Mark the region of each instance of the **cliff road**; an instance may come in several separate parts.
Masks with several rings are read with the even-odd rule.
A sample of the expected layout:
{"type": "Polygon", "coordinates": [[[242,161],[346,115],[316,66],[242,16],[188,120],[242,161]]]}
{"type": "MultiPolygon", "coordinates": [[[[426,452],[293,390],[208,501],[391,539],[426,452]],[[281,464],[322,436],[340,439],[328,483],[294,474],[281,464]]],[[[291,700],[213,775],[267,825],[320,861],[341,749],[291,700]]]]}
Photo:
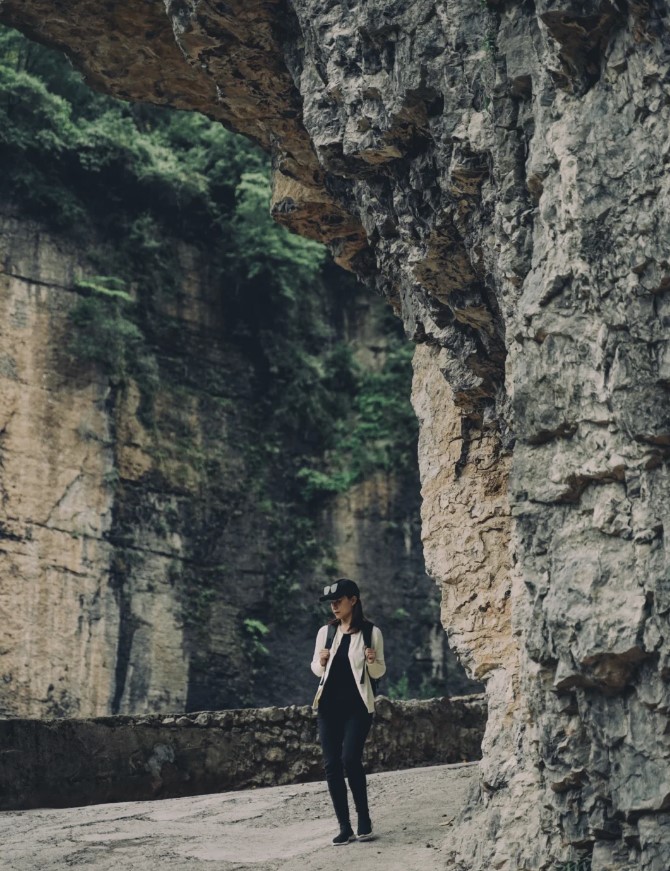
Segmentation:
{"type": "Polygon", "coordinates": [[[233,0],[223,3],[200,0],[0,0],[0,21],[67,53],[92,87],[119,97],[199,111],[254,140],[273,155],[273,217],[296,233],[328,243],[336,262],[386,298],[415,344],[413,402],[419,422],[423,546],[429,573],[442,589],[442,623],[469,676],[486,684],[488,712],[477,798],[455,822],[443,866],[458,871],[545,871],[576,866],[593,871],[666,871],[670,866],[669,680],[670,676],[670,472],[670,4],[664,0],[233,0]]]}

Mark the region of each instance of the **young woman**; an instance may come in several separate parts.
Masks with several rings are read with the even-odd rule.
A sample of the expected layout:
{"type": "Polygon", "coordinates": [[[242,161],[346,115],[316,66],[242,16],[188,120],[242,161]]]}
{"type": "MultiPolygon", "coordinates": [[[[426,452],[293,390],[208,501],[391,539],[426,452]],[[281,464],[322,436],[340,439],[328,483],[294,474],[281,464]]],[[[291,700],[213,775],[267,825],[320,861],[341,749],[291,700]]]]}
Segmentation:
{"type": "Polygon", "coordinates": [[[325,587],[319,601],[330,601],[333,619],[318,631],[311,669],[321,680],[313,704],[318,716],[318,728],[324,759],[327,783],[341,832],[332,840],[334,845],[346,844],[355,839],[350,819],[347,791],[344,776],[346,772],[358,816],[357,836],[361,841],[373,837],[368,805],[366,779],[362,761],[363,747],[371,726],[374,710],[374,697],[370,678],[380,678],[385,672],[382,634],[377,626],[373,626],[370,647],[365,644],[366,629],[359,589],[354,581],[344,578],[325,587]],[[330,625],[335,629],[331,647],[326,646],[330,625]]]}

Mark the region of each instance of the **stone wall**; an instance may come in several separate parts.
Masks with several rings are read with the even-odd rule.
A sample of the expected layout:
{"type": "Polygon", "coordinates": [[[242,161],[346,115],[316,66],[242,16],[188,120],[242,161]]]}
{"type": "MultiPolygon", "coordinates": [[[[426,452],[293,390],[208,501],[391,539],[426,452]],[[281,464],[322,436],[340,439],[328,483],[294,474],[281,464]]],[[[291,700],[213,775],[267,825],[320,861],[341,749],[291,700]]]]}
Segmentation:
{"type": "MultiPolygon", "coordinates": [[[[319,780],[324,776],[315,718],[310,706],[281,708],[246,709],[136,718],[121,717],[57,720],[0,720],[0,810],[46,806],[63,807],[94,803],[173,797],[319,780]]],[[[375,720],[365,748],[364,761],[368,772],[478,760],[486,711],[482,695],[463,698],[435,699],[418,702],[393,702],[378,696],[375,720]]]]}

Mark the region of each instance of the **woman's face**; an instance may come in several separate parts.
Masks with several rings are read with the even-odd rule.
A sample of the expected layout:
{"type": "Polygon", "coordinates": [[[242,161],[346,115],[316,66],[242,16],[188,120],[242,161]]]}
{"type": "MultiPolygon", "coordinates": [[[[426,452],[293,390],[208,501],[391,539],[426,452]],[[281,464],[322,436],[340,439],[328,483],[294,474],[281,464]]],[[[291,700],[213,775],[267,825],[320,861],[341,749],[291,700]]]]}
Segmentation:
{"type": "Polygon", "coordinates": [[[346,622],[353,612],[353,608],[357,600],[357,596],[347,597],[347,595],[331,601],[331,608],[335,617],[346,622]]]}

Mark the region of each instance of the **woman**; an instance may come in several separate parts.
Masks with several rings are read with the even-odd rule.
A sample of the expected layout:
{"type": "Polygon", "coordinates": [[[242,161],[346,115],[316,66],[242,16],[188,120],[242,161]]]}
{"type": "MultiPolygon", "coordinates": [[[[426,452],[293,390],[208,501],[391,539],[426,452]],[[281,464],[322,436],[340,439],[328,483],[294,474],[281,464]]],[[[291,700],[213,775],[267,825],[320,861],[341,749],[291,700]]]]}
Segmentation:
{"type": "Polygon", "coordinates": [[[364,618],[359,589],[354,581],[344,578],[325,587],[319,601],[330,601],[334,619],[318,631],[311,669],[321,680],[313,704],[318,716],[318,728],[324,759],[327,783],[341,832],[332,840],[334,845],[346,844],[355,839],[350,820],[347,792],[344,776],[346,772],[358,816],[357,836],[363,841],[372,837],[372,827],[368,806],[366,780],[362,762],[363,747],[372,722],[374,711],[374,696],[370,680],[380,678],[386,672],[381,631],[364,618]],[[369,647],[365,643],[365,636],[372,638],[369,647]],[[332,646],[328,644],[330,633],[332,646]]]}

